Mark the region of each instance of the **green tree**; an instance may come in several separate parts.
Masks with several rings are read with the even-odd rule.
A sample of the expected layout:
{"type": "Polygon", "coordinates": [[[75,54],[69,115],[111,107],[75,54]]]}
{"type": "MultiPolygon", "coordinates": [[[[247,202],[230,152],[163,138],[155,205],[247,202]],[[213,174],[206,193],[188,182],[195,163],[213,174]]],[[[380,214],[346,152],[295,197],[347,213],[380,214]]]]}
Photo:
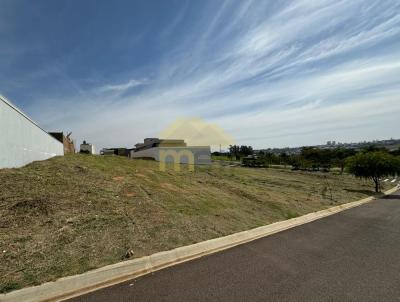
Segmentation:
{"type": "Polygon", "coordinates": [[[273,154],[275,153],[270,152],[266,152],[263,157],[267,166],[279,163],[277,155],[273,154]]]}
{"type": "Polygon", "coordinates": [[[279,160],[281,165],[283,164],[285,167],[288,163],[290,158],[287,154],[286,152],[281,152],[279,156],[279,160]]]}
{"type": "Polygon", "coordinates": [[[244,156],[251,155],[254,153],[253,149],[251,146],[247,146],[243,145],[242,146],[236,145],[230,145],[229,148],[229,152],[232,157],[235,157],[236,160],[240,160],[240,158],[244,156]]]}
{"type": "Polygon", "coordinates": [[[342,148],[337,148],[332,152],[333,162],[333,163],[339,167],[341,171],[341,174],[343,174],[347,158],[356,154],[356,151],[352,149],[342,148]]]}
{"type": "Polygon", "coordinates": [[[321,167],[325,170],[329,170],[331,166],[332,158],[332,151],[330,150],[324,150],[314,147],[303,147],[300,155],[302,158],[302,162],[309,168],[310,165],[313,170],[320,170],[321,167]]]}
{"type": "Polygon", "coordinates": [[[252,155],[254,152],[252,147],[251,146],[247,146],[243,145],[241,146],[240,147],[240,152],[239,150],[240,155],[245,156],[252,155]]]}
{"type": "Polygon", "coordinates": [[[236,160],[240,160],[240,146],[236,145],[230,145],[229,148],[229,152],[231,156],[232,158],[233,156],[236,160]]]}
{"type": "Polygon", "coordinates": [[[359,153],[353,156],[348,158],[346,162],[347,166],[349,172],[357,177],[368,179],[372,179],[375,185],[375,192],[380,192],[381,188],[380,183],[380,179],[384,177],[390,176],[394,176],[400,172],[400,162],[399,158],[397,158],[385,152],[377,152],[359,153]]]}

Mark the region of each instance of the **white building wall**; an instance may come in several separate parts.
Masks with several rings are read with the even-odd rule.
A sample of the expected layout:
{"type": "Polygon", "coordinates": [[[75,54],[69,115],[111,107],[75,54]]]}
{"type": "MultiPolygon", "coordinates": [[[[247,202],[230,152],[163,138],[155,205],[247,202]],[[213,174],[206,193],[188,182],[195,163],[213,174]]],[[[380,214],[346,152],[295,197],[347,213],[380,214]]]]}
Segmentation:
{"type": "Polygon", "coordinates": [[[155,148],[151,148],[143,150],[137,152],[131,151],[130,156],[132,158],[152,158],[156,160],[157,161],[159,161],[159,148],[157,147],[153,147],[155,148]]]}
{"type": "MultiPolygon", "coordinates": [[[[192,153],[194,157],[194,165],[207,165],[211,164],[211,151],[209,146],[189,146],[187,147],[156,147],[139,151],[137,152],[131,151],[130,156],[132,158],[152,158],[156,160],[156,161],[160,161],[160,151],[166,151],[171,150],[176,151],[179,155],[183,151],[188,151],[192,153]]],[[[189,159],[185,156],[179,156],[178,159],[180,164],[187,164],[189,159]]],[[[173,157],[168,157],[165,161],[169,163],[173,162],[173,157]]]]}
{"type": "Polygon", "coordinates": [[[23,166],[34,161],[43,160],[59,155],[64,155],[63,144],[48,134],[17,108],[0,95],[0,168],[10,168],[23,166]]]}

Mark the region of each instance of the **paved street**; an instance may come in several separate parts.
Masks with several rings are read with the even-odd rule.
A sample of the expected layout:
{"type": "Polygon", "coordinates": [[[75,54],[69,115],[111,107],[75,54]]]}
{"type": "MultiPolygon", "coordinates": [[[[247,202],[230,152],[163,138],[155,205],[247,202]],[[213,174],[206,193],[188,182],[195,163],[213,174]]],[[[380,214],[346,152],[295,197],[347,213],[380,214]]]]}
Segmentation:
{"type": "Polygon", "coordinates": [[[388,197],[329,217],[206,257],[169,268],[70,300],[75,302],[92,301],[211,301],[379,301],[400,301],[400,193],[388,197]]]}

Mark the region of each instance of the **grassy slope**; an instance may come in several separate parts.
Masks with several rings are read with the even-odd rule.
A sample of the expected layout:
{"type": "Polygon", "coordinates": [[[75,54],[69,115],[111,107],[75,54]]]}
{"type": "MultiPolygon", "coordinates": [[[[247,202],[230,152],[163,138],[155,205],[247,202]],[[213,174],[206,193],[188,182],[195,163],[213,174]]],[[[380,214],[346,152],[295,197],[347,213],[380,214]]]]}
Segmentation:
{"type": "Polygon", "coordinates": [[[328,207],[332,204],[347,202],[371,195],[370,185],[345,175],[294,172],[286,170],[221,167],[203,167],[195,172],[160,172],[156,162],[114,157],[99,157],[83,155],[72,155],[34,163],[20,169],[0,170],[0,292],[40,283],[120,261],[127,249],[132,249],[137,257],[267,224],[328,207]],[[330,200],[329,185],[331,189],[334,201],[330,200]]]}

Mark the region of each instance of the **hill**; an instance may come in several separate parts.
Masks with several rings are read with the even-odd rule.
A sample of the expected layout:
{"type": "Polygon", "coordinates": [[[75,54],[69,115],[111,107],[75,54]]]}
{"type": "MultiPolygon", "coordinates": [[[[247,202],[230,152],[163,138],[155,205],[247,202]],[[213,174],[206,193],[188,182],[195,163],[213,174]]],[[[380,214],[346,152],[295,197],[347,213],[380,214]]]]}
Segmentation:
{"type": "Polygon", "coordinates": [[[121,261],[128,250],[133,252],[133,257],[138,257],[275,222],[325,208],[335,204],[353,201],[371,195],[370,185],[348,175],[296,172],[284,169],[256,169],[237,167],[222,167],[218,165],[198,168],[195,172],[184,171],[180,172],[168,171],[160,173],[157,162],[116,157],[103,157],[76,154],[33,163],[21,169],[10,169],[0,170],[0,291],[4,292],[83,272],[95,268],[121,261]]]}

